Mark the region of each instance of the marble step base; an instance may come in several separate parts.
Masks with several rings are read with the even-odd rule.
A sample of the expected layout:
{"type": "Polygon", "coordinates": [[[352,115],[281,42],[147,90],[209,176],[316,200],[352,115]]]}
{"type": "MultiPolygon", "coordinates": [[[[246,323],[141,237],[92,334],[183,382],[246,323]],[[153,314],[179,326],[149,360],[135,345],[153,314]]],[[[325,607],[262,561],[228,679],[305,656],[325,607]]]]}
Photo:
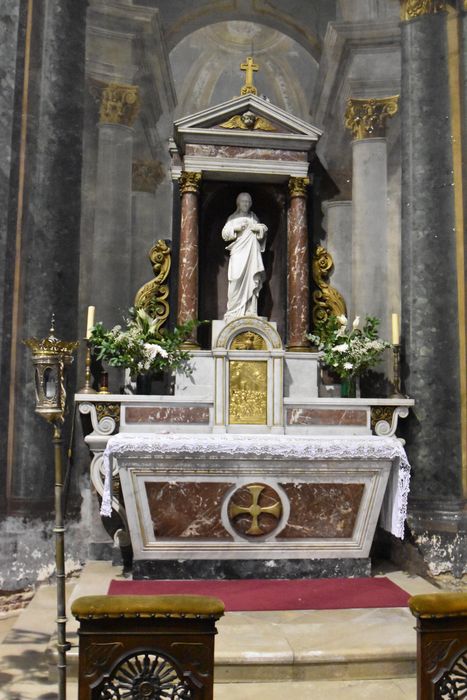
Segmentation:
{"type": "Polygon", "coordinates": [[[368,681],[361,680],[357,681],[319,681],[274,683],[270,682],[258,683],[215,684],[214,689],[215,700],[275,700],[282,700],[286,697],[304,700],[316,700],[322,698],[332,698],[332,700],[374,700],[374,698],[382,698],[386,700],[406,700],[416,697],[416,680],[414,677],[390,680],[368,681]]]}
{"type": "Polygon", "coordinates": [[[340,578],[345,577],[367,577],[371,575],[371,561],[370,557],[354,558],[349,558],[303,559],[247,559],[175,560],[133,560],[132,575],[134,580],[149,579],[163,580],[168,579],[284,579],[340,578]]]}

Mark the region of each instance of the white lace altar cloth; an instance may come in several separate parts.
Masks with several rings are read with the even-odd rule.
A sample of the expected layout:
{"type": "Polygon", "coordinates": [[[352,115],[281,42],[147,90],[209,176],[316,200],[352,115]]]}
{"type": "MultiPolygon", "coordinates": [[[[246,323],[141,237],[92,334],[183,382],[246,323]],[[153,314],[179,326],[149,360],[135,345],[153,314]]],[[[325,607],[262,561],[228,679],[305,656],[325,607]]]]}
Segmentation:
{"type": "Polygon", "coordinates": [[[181,457],[189,457],[194,453],[213,453],[232,457],[295,458],[315,460],[390,459],[393,463],[380,515],[380,525],[395,536],[403,540],[410,480],[410,467],[404,448],[397,438],[372,436],[321,437],[261,434],[185,434],[179,433],[153,434],[140,433],[134,434],[120,433],[109,438],[103,457],[105,478],[101,515],[110,517],[112,509],[111,484],[112,480],[112,457],[135,455],[177,454],[181,457]]]}

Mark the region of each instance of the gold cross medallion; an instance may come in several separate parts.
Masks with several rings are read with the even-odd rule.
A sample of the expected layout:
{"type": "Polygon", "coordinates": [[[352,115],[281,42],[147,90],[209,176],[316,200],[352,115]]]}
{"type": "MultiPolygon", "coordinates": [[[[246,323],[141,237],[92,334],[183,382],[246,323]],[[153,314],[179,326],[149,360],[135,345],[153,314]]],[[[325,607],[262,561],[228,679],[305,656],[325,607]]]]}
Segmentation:
{"type": "Polygon", "coordinates": [[[229,517],[232,521],[238,516],[244,514],[251,516],[252,520],[250,527],[245,533],[246,535],[255,536],[266,534],[259,526],[259,517],[263,514],[269,514],[277,520],[280,519],[282,512],[282,506],[279,500],[269,506],[260,506],[259,501],[261,494],[266,487],[262,484],[251,484],[245,487],[250,492],[252,499],[252,503],[249,507],[241,506],[231,502],[228,511],[229,517]]]}

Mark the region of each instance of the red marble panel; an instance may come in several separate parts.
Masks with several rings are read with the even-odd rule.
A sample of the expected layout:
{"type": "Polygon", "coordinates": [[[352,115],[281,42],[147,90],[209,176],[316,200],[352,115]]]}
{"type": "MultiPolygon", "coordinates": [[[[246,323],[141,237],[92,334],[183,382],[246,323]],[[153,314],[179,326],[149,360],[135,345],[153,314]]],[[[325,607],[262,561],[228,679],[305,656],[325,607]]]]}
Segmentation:
{"type": "Polygon", "coordinates": [[[221,511],[222,503],[226,493],[232,485],[228,483],[196,482],[145,482],[146,490],[155,538],[200,539],[218,539],[232,540],[231,536],[224,528],[221,521],[221,511]]]}
{"type": "Polygon", "coordinates": [[[289,408],[286,412],[287,425],[335,425],[358,426],[367,426],[367,411],[359,410],[332,409],[296,408],[289,408]]]}
{"type": "Polygon", "coordinates": [[[358,512],[364,489],[364,484],[324,483],[282,483],[281,485],[290,500],[290,515],[286,526],[277,537],[277,539],[333,538],[347,538],[352,536],[358,512]]]}
{"type": "Polygon", "coordinates": [[[130,407],[126,408],[125,415],[127,424],[165,423],[186,424],[205,424],[209,423],[209,409],[206,407],[190,407],[162,406],[151,406],[149,407],[130,407]]]}
{"type": "Polygon", "coordinates": [[[232,158],[257,159],[302,162],[306,162],[308,153],[304,152],[278,149],[269,149],[221,145],[223,146],[196,144],[188,144],[186,147],[186,155],[191,156],[195,155],[219,158],[232,158]]]}

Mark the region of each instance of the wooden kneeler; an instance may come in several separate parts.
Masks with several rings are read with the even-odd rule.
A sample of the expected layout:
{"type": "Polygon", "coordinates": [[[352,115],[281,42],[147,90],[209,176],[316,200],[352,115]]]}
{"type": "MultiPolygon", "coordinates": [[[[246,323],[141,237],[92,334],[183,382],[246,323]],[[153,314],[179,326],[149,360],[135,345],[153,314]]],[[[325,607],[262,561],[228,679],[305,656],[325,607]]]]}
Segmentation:
{"type": "Polygon", "coordinates": [[[224,613],[224,603],[215,597],[182,595],[161,595],[157,596],[87,596],[76,599],[72,605],[72,613],[79,622],[79,700],[114,700],[125,697],[147,699],[171,698],[175,700],[213,700],[214,636],[217,632],[215,623],[224,613]]]}
{"type": "Polygon", "coordinates": [[[467,593],[439,593],[412,596],[408,602],[411,612],[417,619],[417,700],[438,700],[467,697],[467,593]]]}

